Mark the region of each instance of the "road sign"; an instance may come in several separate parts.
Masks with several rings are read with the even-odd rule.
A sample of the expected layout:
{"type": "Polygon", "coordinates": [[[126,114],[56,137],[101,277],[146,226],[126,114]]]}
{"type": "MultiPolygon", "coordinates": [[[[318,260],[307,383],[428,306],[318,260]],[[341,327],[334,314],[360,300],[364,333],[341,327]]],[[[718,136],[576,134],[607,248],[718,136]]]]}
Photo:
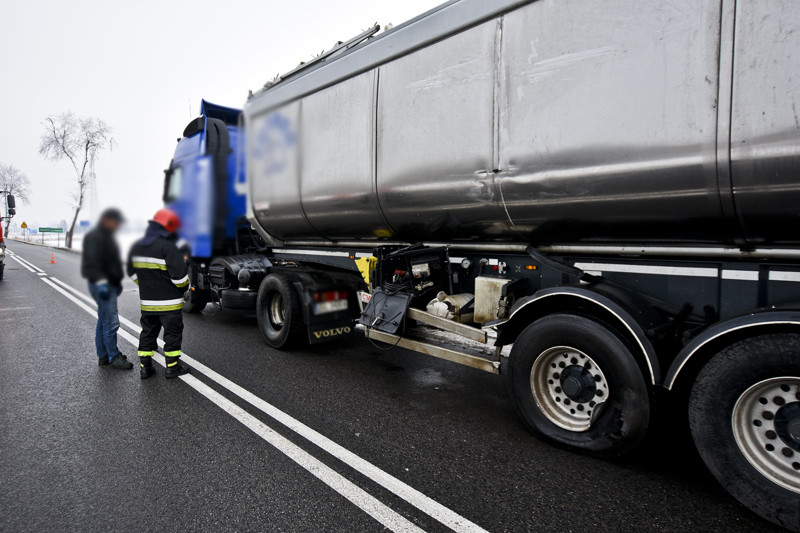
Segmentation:
{"type": "Polygon", "coordinates": [[[57,228],[41,227],[38,229],[39,233],[63,233],[63,228],[57,228]]]}
{"type": "Polygon", "coordinates": [[[20,226],[23,229],[27,229],[28,227],[27,223],[24,220],[20,226]]]}

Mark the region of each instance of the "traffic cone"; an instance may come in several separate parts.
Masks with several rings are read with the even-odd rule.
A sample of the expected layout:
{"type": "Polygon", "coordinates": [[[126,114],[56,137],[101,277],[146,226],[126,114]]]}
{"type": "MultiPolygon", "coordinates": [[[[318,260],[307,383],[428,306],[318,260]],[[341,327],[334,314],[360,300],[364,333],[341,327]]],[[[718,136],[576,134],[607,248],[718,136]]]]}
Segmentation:
{"type": "Polygon", "coordinates": [[[54,264],[56,263],[54,255],[54,253],[51,253],[51,257],[50,264],[54,264]]]}

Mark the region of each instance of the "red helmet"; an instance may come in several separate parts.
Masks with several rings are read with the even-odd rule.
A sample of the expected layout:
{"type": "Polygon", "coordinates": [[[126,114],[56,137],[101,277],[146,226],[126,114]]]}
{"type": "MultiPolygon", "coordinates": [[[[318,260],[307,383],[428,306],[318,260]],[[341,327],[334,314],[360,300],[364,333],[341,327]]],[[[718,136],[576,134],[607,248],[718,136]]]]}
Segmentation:
{"type": "Polygon", "coordinates": [[[161,225],[171,233],[175,232],[180,228],[181,224],[179,216],[174,212],[168,209],[161,209],[153,216],[153,221],[158,223],[161,225]]]}

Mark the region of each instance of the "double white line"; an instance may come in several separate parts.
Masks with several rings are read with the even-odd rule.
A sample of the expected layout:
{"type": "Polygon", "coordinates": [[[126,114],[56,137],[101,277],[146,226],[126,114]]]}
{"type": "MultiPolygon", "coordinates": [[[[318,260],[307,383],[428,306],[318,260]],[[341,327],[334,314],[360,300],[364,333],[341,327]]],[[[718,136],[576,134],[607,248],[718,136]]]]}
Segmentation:
{"type": "MultiPolygon", "coordinates": [[[[215,383],[283,425],[366,477],[454,531],[459,532],[485,532],[484,529],[338,444],[184,353],[181,358],[192,366],[193,372],[198,372],[215,383]]],[[[275,431],[258,419],[192,375],[180,377],[185,383],[219,407],[317,478],[386,527],[394,532],[417,532],[422,531],[419,527],[326,465],[322,462],[275,431]]],[[[44,282],[96,318],[95,303],[90,297],[56,278],[43,278],[44,282]]],[[[138,339],[123,329],[119,329],[119,336],[134,346],[138,346],[138,339]]],[[[142,330],[139,326],[120,315],[121,324],[138,334],[142,330]]],[[[32,272],[38,273],[43,271],[14,254],[13,258],[32,272]]],[[[159,364],[164,365],[163,357],[158,355],[154,358],[159,364]]],[[[163,347],[163,341],[159,339],[159,345],[163,347]]]]}
{"type": "Polygon", "coordinates": [[[36,266],[14,253],[9,250],[5,251],[9,256],[25,268],[31,272],[43,277],[47,276],[45,271],[36,266]]]}

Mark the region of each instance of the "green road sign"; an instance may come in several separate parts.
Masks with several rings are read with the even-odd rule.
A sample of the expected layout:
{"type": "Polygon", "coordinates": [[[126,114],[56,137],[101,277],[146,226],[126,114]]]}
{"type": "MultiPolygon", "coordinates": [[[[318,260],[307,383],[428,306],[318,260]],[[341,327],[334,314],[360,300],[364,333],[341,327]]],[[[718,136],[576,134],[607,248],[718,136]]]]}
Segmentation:
{"type": "Polygon", "coordinates": [[[55,228],[42,227],[38,228],[39,233],[63,233],[63,228],[55,228]]]}

